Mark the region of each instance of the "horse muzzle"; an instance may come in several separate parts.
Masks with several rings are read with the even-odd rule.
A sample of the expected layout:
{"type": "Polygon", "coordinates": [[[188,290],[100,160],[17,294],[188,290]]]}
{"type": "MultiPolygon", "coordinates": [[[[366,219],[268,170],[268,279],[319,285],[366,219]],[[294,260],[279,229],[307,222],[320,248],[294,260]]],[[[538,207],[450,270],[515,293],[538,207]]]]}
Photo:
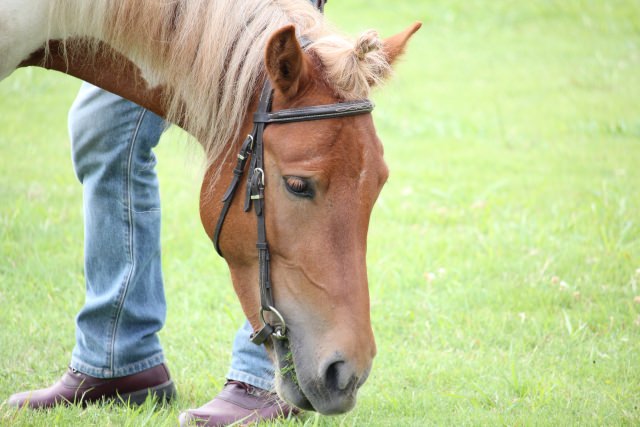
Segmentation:
{"type": "Polygon", "coordinates": [[[292,341],[284,340],[273,340],[279,370],[277,389],[282,398],[301,409],[316,411],[324,415],[342,414],[351,410],[356,404],[358,390],[368,377],[371,367],[371,361],[367,363],[364,369],[357,370],[354,362],[345,357],[340,350],[332,351],[328,357],[323,357],[317,353],[305,351],[304,347],[296,346],[295,338],[291,337],[292,341]]]}

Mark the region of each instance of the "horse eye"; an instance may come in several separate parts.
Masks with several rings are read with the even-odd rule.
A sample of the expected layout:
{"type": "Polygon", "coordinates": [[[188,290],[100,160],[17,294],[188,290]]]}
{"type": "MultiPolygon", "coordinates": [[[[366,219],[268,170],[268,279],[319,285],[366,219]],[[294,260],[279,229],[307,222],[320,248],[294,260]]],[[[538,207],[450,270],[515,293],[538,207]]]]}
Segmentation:
{"type": "Polygon", "coordinates": [[[306,179],[298,177],[292,176],[284,176],[285,184],[287,190],[296,196],[303,197],[312,198],[314,194],[310,184],[306,179]]]}

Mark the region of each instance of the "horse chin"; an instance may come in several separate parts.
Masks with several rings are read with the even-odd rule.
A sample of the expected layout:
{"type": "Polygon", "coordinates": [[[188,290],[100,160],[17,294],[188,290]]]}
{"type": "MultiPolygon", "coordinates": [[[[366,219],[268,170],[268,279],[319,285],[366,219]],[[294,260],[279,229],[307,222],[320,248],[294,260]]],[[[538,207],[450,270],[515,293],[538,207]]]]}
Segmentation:
{"type": "Polygon", "coordinates": [[[306,410],[315,411],[315,409],[300,387],[298,381],[292,354],[288,340],[281,340],[273,339],[273,348],[275,352],[278,369],[276,373],[276,386],[278,394],[289,403],[301,409],[306,410]]]}

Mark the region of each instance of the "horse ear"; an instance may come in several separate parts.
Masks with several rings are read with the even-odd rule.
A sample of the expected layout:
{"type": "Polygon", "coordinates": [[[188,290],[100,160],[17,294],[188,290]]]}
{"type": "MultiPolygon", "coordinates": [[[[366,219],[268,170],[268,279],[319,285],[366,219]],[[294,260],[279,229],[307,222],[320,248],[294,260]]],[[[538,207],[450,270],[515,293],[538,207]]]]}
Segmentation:
{"type": "Polygon", "coordinates": [[[275,89],[281,92],[285,97],[290,98],[297,94],[301,84],[301,80],[305,72],[306,63],[303,56],[303,52],[296,38],[295,29],[294,25],[288,25],[276,31],[271,37],[267,44],[265,59],[266,68],[270,79],[275,89]]]}
{"type": "Polygon", "coordinates": [[[421,28],[422,24],[421,22],[416,22],[401,32],[384,40],[383,43],[383,49],[389,63],[393,64],[396,59],[403,53],[406,47],[407,43],[411,36],[421,28]]]}

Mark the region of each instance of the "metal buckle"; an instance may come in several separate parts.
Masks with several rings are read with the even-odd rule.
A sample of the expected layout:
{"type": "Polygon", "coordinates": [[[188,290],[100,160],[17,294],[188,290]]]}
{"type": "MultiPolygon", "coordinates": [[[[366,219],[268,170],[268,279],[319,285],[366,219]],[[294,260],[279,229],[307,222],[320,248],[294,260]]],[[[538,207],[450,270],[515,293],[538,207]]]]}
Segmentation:
{"type": "Polygon", "coordinates": [[[265,186],[264,173],[263,169],[259,168],[255,168],[253,173],[251,177],[251,190],[250,199],[255,200],[264,199],[264,195],[263,190],[265,186]],[[255,176],[258,172],[261,176],[255,176]]]}
{"type": "Polygon", "coordinates": [[[252,152],[253,148],[254,139],[252,135],[248,134],[242,147],[241,151],[238,153],[237,158],[243,161],[247,158],[248,154],[252,152]],[[249,143],[247,142],[250,141],[249,143]]]}
{"type": "Polygon", "coordinates": [[[254,171],[254,176],[258,171],[260,174],[260,183],[263,188],[265,185],[265,176],[264,172],[262,168],[255,168],[254,171]]]}
{"type": "Polygon", "coordinates": [[[281,313],[271,305],[267,309],[263,308],[260,309],[260,317],[264,325],[271,325],[273,328],[272,336],[277,339],[282,340],[286,339],[286,335],[287,331],[286,323],[281,313]],[[265,320],[264,315],[265,310],[270,312],[277,317],[278,324],[272,325],[265,320]]]}

